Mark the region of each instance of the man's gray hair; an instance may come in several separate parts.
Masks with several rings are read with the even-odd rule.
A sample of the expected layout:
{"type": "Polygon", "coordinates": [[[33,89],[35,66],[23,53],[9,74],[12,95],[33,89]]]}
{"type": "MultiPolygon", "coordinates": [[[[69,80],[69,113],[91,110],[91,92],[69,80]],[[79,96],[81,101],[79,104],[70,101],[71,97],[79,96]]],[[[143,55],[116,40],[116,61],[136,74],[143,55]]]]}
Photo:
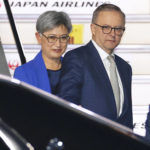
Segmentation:
{"type": "Polygon", "coordinates": [[[53,11],[47,11],[45,12],[38,17],[36,24],[36,28],[37,32],[42,33],[46,32],[47,31],[55,28],[56,27],[61,26],[59,25],[63,25],[67,28],[68,32],[69,33],[70,33],[72,29],[72,25],[71,20],[68,14],[64,12],[60,11],[61,12],[53,11]]]}
{"type": "Polygon", "coordinates": [[[124,20],[125,23],[125,15],[123,11],[117,6],[113,4],[107,3],[103,3],[103,4],[96,8],[94,12],[93,11],[92,23],[95,23],[99,13],[102,11],[116,11],[121,12],[119,13],[123,16],[124,20]]]}

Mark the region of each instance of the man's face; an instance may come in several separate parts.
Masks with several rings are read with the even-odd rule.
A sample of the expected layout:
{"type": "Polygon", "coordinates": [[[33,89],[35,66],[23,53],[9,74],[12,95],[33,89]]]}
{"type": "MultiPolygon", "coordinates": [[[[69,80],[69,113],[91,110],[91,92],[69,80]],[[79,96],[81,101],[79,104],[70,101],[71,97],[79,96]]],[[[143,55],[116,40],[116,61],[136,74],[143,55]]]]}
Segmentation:
{"type": "Polygon", "coordinates": [[[109,26],[113,28],[120,28],[124,28],[125,22],[123,16],[119,12],[115,11],[109,11],[104,10],[106,11],[102,11],[99,13],[97,18],[95,24],[91,24],[92,39],[105,51],[109,54],[111,54],[112,53],[114,49],[120,42],[122,35],[115,34],[117,33],[112,29],[110,33],[105,33],[102,31],[102,27],[99,27],[102,26],[109,26]],[[100,26],[98,26],[99,24],[100,26]],[[96,24],[98,25],[95,25],[96,24]]]}

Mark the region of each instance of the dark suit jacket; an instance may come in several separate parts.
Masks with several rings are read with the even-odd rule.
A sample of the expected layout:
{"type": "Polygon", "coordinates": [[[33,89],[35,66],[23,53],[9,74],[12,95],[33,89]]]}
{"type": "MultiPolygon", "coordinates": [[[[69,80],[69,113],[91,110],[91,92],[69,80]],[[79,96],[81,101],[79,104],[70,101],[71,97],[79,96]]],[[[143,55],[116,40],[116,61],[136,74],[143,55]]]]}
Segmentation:
{"type": "Polygon", "coordinates": [[[86,45],[78,48],[74,50],[68,52],[63,59],[62,72],[58,93],[59,96],[67,100],[90,110],[96,113],[115,121],[131,128],[133,128],[132,110],[131,93],[131,81],[132,71],[130,65],[125,61],[121,58],[115,55],[115,59],[121,79],[123,84],[124,100],[123,111],[119,118],[117,117],[117,113],[115,101],[110,81],[101,59],[97,51],[91,41],[86,45]]]}
{"type": "Polygon", "coordinates": [[[146,140],[150,141],[150,112],[148,112],[145,126],[146,130],[146,140]]]}
{"type": "Polygon", "coordinates": [[[44,61],[42,56],[42,52],[40,51],[33,60],[32,60],[27,63],[16,68],[15,72],[14,73],[14,78],[16,78],[27,83],[43,90],[47,92],[51,93],[51,89],[49,80],[48,75],[44,61]]]}

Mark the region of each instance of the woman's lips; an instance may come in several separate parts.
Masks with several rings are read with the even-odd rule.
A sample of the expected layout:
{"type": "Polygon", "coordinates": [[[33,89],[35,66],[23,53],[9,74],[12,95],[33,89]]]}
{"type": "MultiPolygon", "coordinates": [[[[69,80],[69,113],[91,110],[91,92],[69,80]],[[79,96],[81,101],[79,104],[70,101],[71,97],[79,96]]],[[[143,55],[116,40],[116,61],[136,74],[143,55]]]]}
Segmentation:
{"type": "Polygon", "coordinates": [[[62,49],[54,49],[52,50],[58,53],[62,51],[62,49]]]}

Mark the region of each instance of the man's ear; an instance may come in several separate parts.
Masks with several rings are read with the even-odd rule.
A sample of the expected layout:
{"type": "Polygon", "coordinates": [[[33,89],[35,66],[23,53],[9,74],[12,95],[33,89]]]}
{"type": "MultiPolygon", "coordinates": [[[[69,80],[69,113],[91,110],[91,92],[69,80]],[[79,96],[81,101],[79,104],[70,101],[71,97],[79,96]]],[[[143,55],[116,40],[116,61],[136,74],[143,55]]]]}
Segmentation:
{"type": "Polygon", "coordinates": [[[93,24],[90,25],[92,35],[95,35],[96,30],[95,29],[95,25],[93,24]]]}

